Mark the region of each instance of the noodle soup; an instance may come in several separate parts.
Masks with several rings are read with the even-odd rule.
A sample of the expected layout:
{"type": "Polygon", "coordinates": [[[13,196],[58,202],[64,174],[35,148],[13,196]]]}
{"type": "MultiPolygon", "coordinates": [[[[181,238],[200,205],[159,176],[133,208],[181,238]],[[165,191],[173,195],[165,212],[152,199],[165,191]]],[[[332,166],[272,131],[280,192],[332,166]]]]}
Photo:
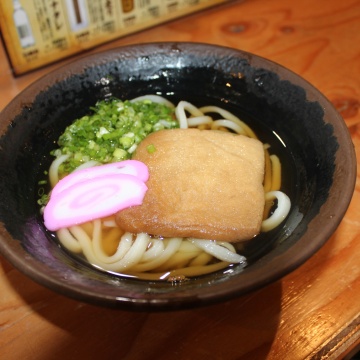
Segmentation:
{"type": "MultiPolygon", "coordinates": [[[[253,238],[238,242],[221,242],[210,239],[184,238],[165,238],[160,234],[136,234],[126,232],[117,225],[114,215],[56,230],[56,238],[62,247],[71,254],[101,270],[124,276],[129,276],[141,279],[177,281],[218,271],[227,271],[232,266],[243,267],[259,258],[273,246],[272,239],[290,210],[290,200],[292,196],[294,179],[289,176],[284,176],[284,168],[291,175],[291,159],[284,149],[285,145],[280,136],[273,130],[267,129],[242,113],[241,119],[235,115],[241,111],[212,102],[211,106],[199,107],[181,99],[174,108],[176,123],[162,119],[161,126],[156,122],[153,131],[158,131],[162,129],[196,127],[204,131],[219,130],[258,139],[264,144],[265,163],[264,192],[268,198],[266,202],[261,232],[253,238]],[[273,219],[280,216],[281,220],[268,224],[268,218],[273,219]],[[286,208],[280,215],[279,208],[286,208]]],[[[54,151],[56,158],[50,169],[52,188],[63,175],[59,169],[68,169],[66,154],[54,151]]],[[[155,96],[135,99],[135,101],[160,103],[172,107],[168,100],[155,96]]],[[[89,158],[80,168],[98,166],[100,161],[89,158]]],[[[129,159],[139,143],[133,143],[126,148],[132,150],[129,156],[121,160],[129,159]]],[[[209,104],[204,101],[194,101],[194,103],[209,104]]]]}

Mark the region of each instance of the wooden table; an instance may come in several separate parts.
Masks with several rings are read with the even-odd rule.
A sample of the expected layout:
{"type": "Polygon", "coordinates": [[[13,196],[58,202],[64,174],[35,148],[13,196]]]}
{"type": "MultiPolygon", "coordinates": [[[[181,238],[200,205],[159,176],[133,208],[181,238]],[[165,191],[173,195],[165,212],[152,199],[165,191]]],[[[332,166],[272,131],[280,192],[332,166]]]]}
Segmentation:
{"type": "MultiPolygon", "coordinates": [[[[348,359],[360,343],[360,188],[357,181],[356,190],[348,211],[339,228],[323,248],[301,267],[281,280],[261,290],[228,302],[200,309],[166,313],[136,313],[99,308],[66,298],[36,284],[13,268],[5,259],[1,258],[0,277],[0,358],[5,360],[60,359],[212,359],[348,359]]],[[[343,116],[351,133],[358,156],[360,149],[360,0],[305,0],[299,1],[277,0],[248,0],[224,5],[195,14],[107,44],[92,51],[97,51],[126,44],[156,41],[192,41],[218,44],[246,50],[280,63],[296,72],[312,83],[330,99],[343,116]]],[[[2,47],[0,47],[0,110],[25,87],[45,73],[69,60],[48,67],[14,79],[2,47]]]]}

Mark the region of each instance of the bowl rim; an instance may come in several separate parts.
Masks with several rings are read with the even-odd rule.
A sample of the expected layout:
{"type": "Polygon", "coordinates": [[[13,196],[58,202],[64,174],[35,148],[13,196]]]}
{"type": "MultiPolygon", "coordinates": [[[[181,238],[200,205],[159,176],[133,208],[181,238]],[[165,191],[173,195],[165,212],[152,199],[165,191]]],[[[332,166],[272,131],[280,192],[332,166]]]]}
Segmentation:
{"type": "Polygon", "coordinates": [[[316,88],[309,82],[294,72],[278,63],[257,55],[242,50],[219,45],[193,42],[154,42],[140,44],[126,45],[83,56],[63,65],[44,75],[28,86],[9,103],[0,114],[0,134],[5,134],[7,125],[5,119],[14,117],[23,107],[32,102],[40,91],[44,91],[56,83],[83,71],[88,67],[98,66],[116,59],[119,55],[130,51],[130,57],[139,51],[146,52],[157,50],[166,51],[193,51],[198,52],[205,49],[215,51],[218,56],[218,51],[224,51],[238,58],[246,59],[252,67],[265,69],[277,73],[281,70],[280,79],[287,79],[293,84],[305,88],[308,101],[318,101],[323,107],[325,121],[333,126],[335,135],[341,145],[336,153],[335,163],[342,159],[342,171],[336,171],[334,175],[334,184],[344,181],[346,190],[341,195],[331,199],[333,203],[337,203],[337,212],[333,214],[327,214],[329,221],[321,233],[317,231],[319,212],[308,226],[306,238],[311,237],[312,241],[307,243],[306,251],[302,248],[304,241],[299,240],[292,248],[278,256],[278,265],[273,268],[270,273],[264,274],[260,272],[256,281],[246,281],[238,288],[229,288],[229,286],[216,286],[216,293],[210,288],[192,295],[184,294],[177,298],[172,294],[164,296],[158,294],[141,297],[132,297],[106,296],[97,292],[83,289],[79,289],[42,271],[41,267],[32,259],[23,260],[23,256],[17,253],[17,247],[13,245],[13,241],[0,221],[0,253],[18,270],[36,282],[61,294],[83,301],[99,305],[132,309],[167,309],[191,307],[219,302],[250,292],[278,280],[297,268],[318,251],[331,236],[339,225],[349,206],[355,187],[357,165],[354,147],[346,124],[331,102],[316,88]],[[346,176],[343,174],[346,168],[346,176]]]}

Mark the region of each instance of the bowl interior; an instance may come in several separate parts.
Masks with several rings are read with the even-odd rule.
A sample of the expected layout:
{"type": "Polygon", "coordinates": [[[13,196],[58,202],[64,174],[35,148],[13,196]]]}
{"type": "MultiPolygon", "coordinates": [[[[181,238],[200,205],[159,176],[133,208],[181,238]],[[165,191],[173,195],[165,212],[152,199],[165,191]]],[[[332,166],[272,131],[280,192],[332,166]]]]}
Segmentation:
{"type": "Polygon", "coordinates": [[[102,305],[144,309],[169,309],[202,305],[226,299],[255,289],[279,278],[297,267],[322,246],[336,228],[345,212],[353,192],[355,176],[355,159],[352,144],[345,125],[331,105],[316,89],[293,73],[274,63],[241,51],[203,44],[165,43],[124,47],[85,58],[51,73],[32,85],[12,101],[0,116],[0,170],[2,175],[0,182],[0,216],[1,252],[20,270],[42,284],[71,297],[102,305]],[[96,101],[114,96],[124,100],[145,94],[159,94],[173,101],[186,100],[198,105],[218,105],[233,112],[254,128],[263,142],[270,142],[281,159],[285,175],[283,185],[292,202],[291,212],[283,224],[266,236],[247,243],[242,250],[249,260],[249,266],[243,270],[235,266],[223,271],[177,284],[143,281],[111,275],[93,269],[69,255],[59,246],[53,235],[45,230],[37,203],[39,188],[38,184],[52,160],[49,154],[61,132],[75,119],[86,114],[96,101]]]}

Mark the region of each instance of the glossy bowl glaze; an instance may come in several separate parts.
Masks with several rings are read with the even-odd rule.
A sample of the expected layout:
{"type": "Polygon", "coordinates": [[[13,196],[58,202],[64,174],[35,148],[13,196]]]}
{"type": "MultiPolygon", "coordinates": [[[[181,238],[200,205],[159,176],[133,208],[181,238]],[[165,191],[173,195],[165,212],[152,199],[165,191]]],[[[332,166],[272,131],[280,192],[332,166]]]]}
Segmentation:
{"type": "Polygon", "coordinates": [[[303,263],[321,247],[336,229],[348,206],[354,189],[356,166],[353,146],[345,124],[328,100],[314,87],[294,73],[275,63],[242,51],[210,45],[190,43],[156,43],[124,47],[86,57],[52,72],[30,86],[13,100],[0,114],[0,251],[16,268],[42,285],[73,298],[95,304],[126,309],[151,310],[165,310],[196,307],[225,300],[250,292],[277,280],[303,263]],[[243,270],[235,266],[227,270],[177,283],[143,281],[104,273],[90,267],[65,253],[45,230],[36,201],[38,197],[38,181],[50,162],[49,151],[54,148],[57,137],[72,120],[87,113],[97,100],[115,96],[126,100],[149,93],[162,95],[176,101],[182,99],[202,105],[217,104],[233,111],[258,130],[262,140],[276,139],[274,146],[280,154],[286,171],[284,185],[292,199],[292,208],[287,220],[265,241],[252,241],[244,247],[250,265],[243,270]]]}

